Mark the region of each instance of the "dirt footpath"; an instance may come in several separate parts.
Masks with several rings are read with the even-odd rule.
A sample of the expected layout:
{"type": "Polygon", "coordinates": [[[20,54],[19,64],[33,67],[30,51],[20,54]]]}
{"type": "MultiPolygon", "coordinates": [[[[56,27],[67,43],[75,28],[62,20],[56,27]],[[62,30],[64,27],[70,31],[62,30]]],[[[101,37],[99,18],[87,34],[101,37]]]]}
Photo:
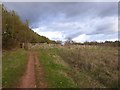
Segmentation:
{"type": "Polygon", "coordinates": [[[21,82],[19,86],[19,88],[35,88],[36,87],[35,78],[35,72],[34,67],[35,69],[34,62],[34,56],[32,52],[29,52],[29,55],[27,67],[25,72],[23,76],[22,77],[21,82]]]}
{"type": "Polygon", "coordinates": [[[28,61],[27,65],[26,70],[22,77],[19,86],[18,84],[18,88],[46,88],[47,86],[47,85],[44,78],[43,68],[41,66],[37,57],[37,53],[35,52],[30,51],[29,54],[28,61]]]}

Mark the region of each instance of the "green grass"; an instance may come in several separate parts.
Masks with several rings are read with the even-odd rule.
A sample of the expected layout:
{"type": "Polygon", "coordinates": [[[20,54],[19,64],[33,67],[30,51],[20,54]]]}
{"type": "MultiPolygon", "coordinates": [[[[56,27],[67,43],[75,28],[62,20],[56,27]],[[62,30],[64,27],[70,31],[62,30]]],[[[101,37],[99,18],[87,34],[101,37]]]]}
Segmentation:
{"type": "Polygon", "coordinates": [[[40,63],[41,61],[44,67],[45,72],[46,72],[45,74],[46,80],[48,83],[48,87],[51,88],[75,88],[76,86],[74,82],[71,77],[66,76],[66,73],[68,69],[67,65],[64,64],[64,62],[61,63],[61,65],[59,60],[61,60],[56,56],[55,49],[39,49],[39,55],[40,63]]]}
{"type": "Polygon", "coordinates": [[[2,86],[5,88],[9,88],[16,87],[15,84],[16,86],[25,69],[27,61],[27,52],[25,50],[21,49],[16,49],[18,50],[10,51],[3,52],[2,61],[2,86]]]}

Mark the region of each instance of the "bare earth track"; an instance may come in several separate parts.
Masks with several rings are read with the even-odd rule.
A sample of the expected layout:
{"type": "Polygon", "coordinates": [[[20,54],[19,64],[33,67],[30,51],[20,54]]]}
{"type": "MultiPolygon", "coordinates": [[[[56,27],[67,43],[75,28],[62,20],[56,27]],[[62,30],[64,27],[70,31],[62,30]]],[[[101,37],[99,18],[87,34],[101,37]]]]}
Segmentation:
{"type": "Polygon", "coordinates": [[[45,75],[44,70],[42,64],[39,62],[36,51],[34,54],[35,64],[35,68],[36,72],[35,70],[36,74],[36,84],[37,88],[47,88],[47,83],[45,79],[45,75]]]}
{"type": "Polygon", "coordinates": [[[46,88],[47,86],[47,85],[44,79],[44,74],[42,69],[44,69],[40,66],[42,65],[40,64],[38,59],[37,56],[36,52],[31,52],[33,51],[29,52],[29,54],[27,66],[26,70],[20,81],[19,86],[18,84],[18,88],[38,88],[36,87],[41,88],[46,88]]]}

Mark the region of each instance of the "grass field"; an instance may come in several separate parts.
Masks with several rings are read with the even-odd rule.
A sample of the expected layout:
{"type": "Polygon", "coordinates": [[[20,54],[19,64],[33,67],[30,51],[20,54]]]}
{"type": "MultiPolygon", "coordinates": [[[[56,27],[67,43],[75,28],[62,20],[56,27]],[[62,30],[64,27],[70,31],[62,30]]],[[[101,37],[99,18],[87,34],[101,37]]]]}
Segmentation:
{"type": "Polygon", "coordinates": [[[44,49],[44,48],[39,49],[39,57],[42,62],[46,72],[46,77],[50,87],[64,87],[68,88],[72,87],[87,88],[96,88],[94,87],[101,88],[117,88],[118,86],[118,71],[119,73],[118,66],[118,48],[108,47],[101,47],[103,46],[95,47],[88,47],[86,46],[85,48],[81,47],[70,46],[72,47],[50,48],[48,47],[44,49]]]}
{"type": "Polygon", "coordinates": [[[16,49],[18,50],[8,51],[3,52],[2,61],[2,87],[5,88],[9,88],[16,87],[17,84],[20,78],[24,72],[27,61],[27,52],[25,50],[21,49],[16,49]]]}
{"type": "MultiPolygon", "coordinates": [[[[48,45],[50,46],[43,46],[45,47],[38,46],[40,47],[36,46],[30,51],[36,51],[37,53],[38,58],[43,68],[45,77],[45,81],[47,82],[48,88],[118,88],[118,78],[119,69],[118,64],[118,48],[101,46],[85,46],[87,47],[79,46],[52,46],[48,45]]],[[[16,87],[17,83],[21,78],[21,77],[23,74],[27,64],[27,52],[29,52],[22,49],[16,49],[18,50],[7,51],[3,52],[2,61],[2,83],[3,87],[7,87],[11,88],[12,87],[16,87]]],[[[37,76],[38,80],[39,81],[38,74],[37,76]]]]}

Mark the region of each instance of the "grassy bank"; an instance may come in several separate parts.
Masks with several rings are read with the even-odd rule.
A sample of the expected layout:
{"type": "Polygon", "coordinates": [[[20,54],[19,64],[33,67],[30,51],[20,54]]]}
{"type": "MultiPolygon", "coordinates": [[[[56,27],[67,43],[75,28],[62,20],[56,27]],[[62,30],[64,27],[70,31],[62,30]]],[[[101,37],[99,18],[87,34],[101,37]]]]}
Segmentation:
{"type": "Polygon", "coordinates": [[[88,46],[84,47],[73,46],[69,47],[65,47],[53,48],[55,47],[49,48],[45,48],[39,49],[39,58],[43,65],[45,69],[47,81],[48,81],[49,87],[71,87],[88,88],[101,88],[105,87],[110,88],[117,88],[118,86],[118,50],[117,48],[109,47],[103,47],[99,46],[95,47],[96,46],[90,47],[88,46]]]}
{"type": "Polygon", "coordinates": [[[27,61],[27,52],[25,50],[21,49],[16,49],[18,50],[11,51],[7,51],[3,52],[2,61],[2,86],[5,88],[9,88],[16,87],[15,85],[17,84],[19,80],[25,69],[25,68],[27,61]]]}
{"type": "Polygon", "coordinates": [[[45,71],[45,77],[48,84],[48,88],[75,88],[76,86],[74,82],[71,77],[67,76],[67,73],[65,73],[69,70],[69,66],[63,61],[62,60],[59,56],[57,56],[56,52],[55,54],[56,49],[39,49],[39,59],[42,64],[45,71]]]}

